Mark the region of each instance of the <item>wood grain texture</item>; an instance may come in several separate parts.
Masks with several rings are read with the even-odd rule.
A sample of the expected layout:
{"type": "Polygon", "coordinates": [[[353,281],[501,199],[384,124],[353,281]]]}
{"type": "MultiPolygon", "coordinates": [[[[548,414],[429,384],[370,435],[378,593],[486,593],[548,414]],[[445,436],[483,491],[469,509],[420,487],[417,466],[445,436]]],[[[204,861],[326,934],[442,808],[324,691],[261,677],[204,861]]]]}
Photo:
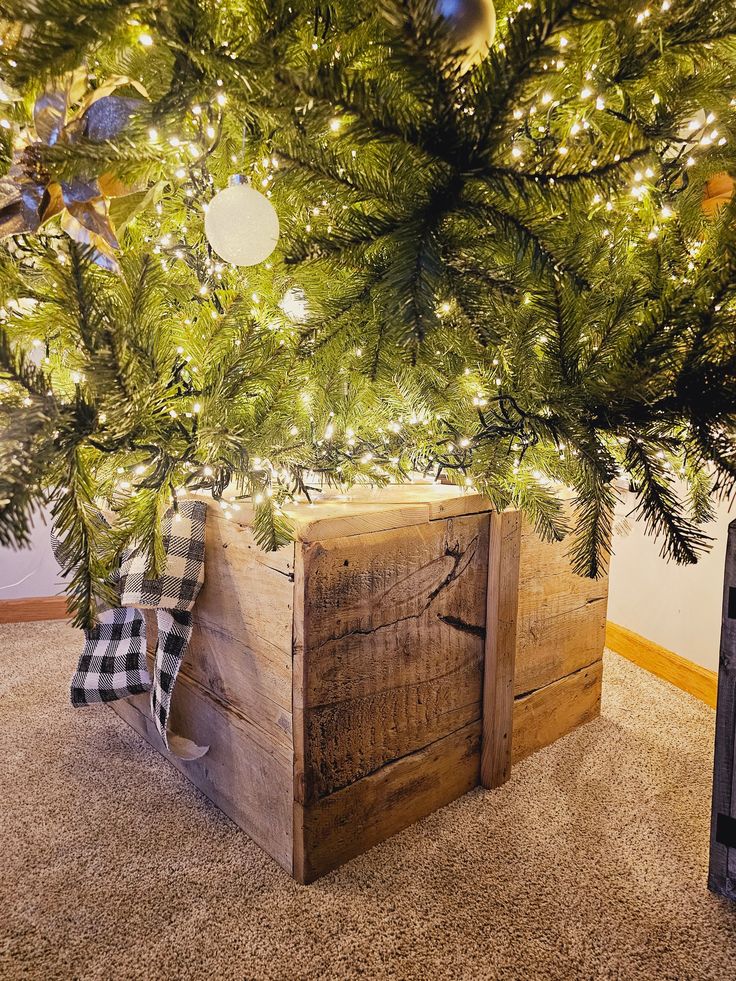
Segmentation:
{"type": "Polygon", "coordinates": [[[517,620],[521,527],[519,512],[508,512],[490,514],[490,532],[487,589],[487,623],[484,664],[483,707],[482,711],[483,729],[480,778],[483,786],[489,788],[498,786],[507,781],[511,773],[511,740],[512,736],[514,668],[517,633],[517,620]]]}
{"type": "Polygon", "coordinates": [[[301,678],[301,690],[295,685],[295,710],[303,720],[303,763],[298,762],[300,802],[312,802],[364,777],[393,760],[413,752],[480,718],[484,642],[489,518],[484,513],[371,534],[303,545],[303,641],[295,646],[296,678],[301,678]]]}
{"type": "Polygon", "coordinates": [[[600,713],[602,681],[602,660],[554,682],[528,695],[514,699],[512,760],[515,764],[532,753],[550,744],[580,725],[597,717],[600,713]]]}
{"type": "MultiPolygon", "coordinates": [[[[363,486],[353,487],[348,494],[327,490],[314,503],[298,502],[286,505],[283,509],[291,524],[295,541],[314,542],[393,529],[466,514],[486,513],[492,509],[491,503],[480,494],[466,491],[459,487],[423,481],[409,484],[389,485],[380,489],[363,486]]],[[[253,506],[247,501],[241,503],[235,520],[244,526],[252,526],[253,506]]]]}
{"type": "Polygon", "coordinates": [[[525,520],[522,525],[516,658],[514,687],[516,696],[534,691],[600,659],[604,645],[608,589],[608,578],[593,580],[575,575],[569,565],[566,542],[543,542],[525,520]]]}
{"type": "Polygon", "coordinates": [[[209,751],[200,759],[189,762],[182,761],[167,752],[150,716],[147,694],[112,703],[113,709],[174,766],[288,871],[292,870],[293,813],[292,804],[292,754],[265,736],[262,731],[228,707],[216,701],[192,681],[179,677],[172,702],[172,726],[177,732],[201,745],[209,745],[209,751]]]}
{"type": "Polygon", "coordinates": [[[298,802],[295,806],[294,874],[299,882],[308,883],[469,791],[479,783],[481,723],[475,722],[414,753],[393,762],[361,780],[319,801],[305,805],[298,802]]]}
{"type": "Polygon", "coordinates": [[[64,596],[51,596],[47,597],[35,597],[0,600],[0,623],[13,623],[46,620],[67,619],[67,613],[66,600],[64,596]]]}
{"type": "Polygon", "coordinates": [[[646,670],[692,695],[715,709],[716,704],[718,677],[716,672],[710,671],[611,621],[607,621],[605,643],[607,647],[646,670]]]}
{"type": "Polygon", "coordinates": [[[296,539],[303,542],[315,542],[401,528],[449,517],[490,511],[491,505],[487,499],[476,493],[467,493],[455,486],[426,483],[399,484],[377,489],[356,486],[347,494],[327,494],[315,505],[302,504],[285,507],[285,511],[293,525],[296,539]]]}
{"type": "Polygon", "coordinates": [[[708,889],[736,901],[736,831],[731,823],[736,820],[736,519],[729,524],[725,561],[716,721],[710,850],[708,889]],[[720,816],[731,825],[729,839],[717,833],[720,816]]]}

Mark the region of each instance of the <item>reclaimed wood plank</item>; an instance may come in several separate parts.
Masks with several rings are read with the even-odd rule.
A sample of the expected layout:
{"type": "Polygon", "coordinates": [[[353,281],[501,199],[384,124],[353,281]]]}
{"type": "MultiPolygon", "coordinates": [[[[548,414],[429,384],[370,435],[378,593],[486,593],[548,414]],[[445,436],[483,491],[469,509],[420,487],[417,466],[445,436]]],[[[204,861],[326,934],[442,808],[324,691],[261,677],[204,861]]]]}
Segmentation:
{"type": "Polygon", "coordinates": [[[461,515],[491,511],[491,503],[481,495],[452,485],[419,482],[379,488],[355,487],[345,494],[328,493],[313,504],[302,503],[288,506],[284,509],[293,525],[296,539],[305,543],[383,531],[461,515]]]}
{"type": "Polygon", "coordinates": [[[532,753],[550,744],[570,732],[575,728],[599,716],[602,684],[602,659],[594,663],[527,695],[515,699],[513,713],[512,762],[517,763],[532,753]]]}
{"type": "Polygon", "coordinates": [[[515,674],[515,696],[531,692],[601,659],[605,637],[608,587],[608,576],[595,580],[576,575],[570,567],[566,542],[543,542],[526,520],[522,522],[515,674]]]}
{"type": "MultiPolygon", "coordinates": [[[[193,613],[193,634],[181,669],[182,674],[270,734],[285,747],[291,748],[293,579],[294,575],[294,543],[272,553],[263,552],[256,543],[247,519],[238,514],[228,520],[220,509],[210,506],[207,523],[205,553],[205,580],[193,613]]],[[[156,642],[156,617],[146,610],[148,647],[152,650],[156,642]]]]}
{"type": "Polygon", "coordinates": [[[385,767],[353,784],[311,804],[295,803],[295,820],[294,875],[301,884],[310,882],[469,791],[479,783],[481,723],[477,721],[385,767]]]}
{"type": "Polygon", "coordinates": [[[487,592],[486,638],[484,660],[483,708],[482,712],[483,730],[480,777],[482,785],[487,788],[496,787],[507,781],[511,773],[511,751],[514,692],[514,667],[516,644],[521,525],[519,512],[494,512],[490,517],[490,531],[487,592]]]}
{"type": "Polygon", "coordinates": [[[304,743],[302,803],[320,798],[362,778],[392,760],[412,752],[480,718],[482,690],[489,518],[483,514],[376,533],[365,537],[352,536],[303,546],[304,580],[303,649],[294,655],[303,689],[299,694],[304,743]]]}
{"type": "MultiPolygon", "coordinates": [[[[295,553],[294,608],[293,629],[292,705],[294,762],[293,767],[293,797],[295,802],[305,799],[305,782],[306,755],[308,751],[308,741],[306,737],[305,726],[306,713],[305,708],[305,694],[307,686],[308,660],[305,656],[305,612],[307,607],[305,570],[304,569],[304,546],[298,542],[295,553]]],[[[295,853],[293,862],[297,863],[297,849],[301,843],[295,834],[294,845],[295,853]]]]}
{"type": "Polygon", "coordinates": [[[172,702],[172,725],[177,732],[199,744],[210,746],[206,755],[194,761],[183,761],[167,752],[150,716],[146,694],[110,703],[116,713],[290,873],[293,862],[292,754],[280,747],[226,706],[219,703],[188,679],[179,678],[172,702]]]}

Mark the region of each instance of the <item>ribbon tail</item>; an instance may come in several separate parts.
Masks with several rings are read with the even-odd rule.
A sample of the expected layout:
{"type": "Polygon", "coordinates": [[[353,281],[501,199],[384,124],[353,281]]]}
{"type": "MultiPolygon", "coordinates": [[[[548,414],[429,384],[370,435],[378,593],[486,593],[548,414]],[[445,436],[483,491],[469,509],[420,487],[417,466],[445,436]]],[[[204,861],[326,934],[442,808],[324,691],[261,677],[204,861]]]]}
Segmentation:
{"type": "Polygon", "coordinates": [[[193,741],[170,730],[165,738],[169,752],[184,761],[192,761],[200,758],[208,752],[210,746],[200,746],[193,741]]]}
{"type": "Polygon", "coordinates": [[[193,741],[169,730],[168,724],[172,694],[182,661],[192,633],[193,620],[191,611],[173,609],[158,609],[156,613],[158,628],[158,639],[154,659],[154,671],[150,697],[152,717],[167,749],[182,760],[196,760],[207,753],[209,746],[200,746],[193,741]]]}

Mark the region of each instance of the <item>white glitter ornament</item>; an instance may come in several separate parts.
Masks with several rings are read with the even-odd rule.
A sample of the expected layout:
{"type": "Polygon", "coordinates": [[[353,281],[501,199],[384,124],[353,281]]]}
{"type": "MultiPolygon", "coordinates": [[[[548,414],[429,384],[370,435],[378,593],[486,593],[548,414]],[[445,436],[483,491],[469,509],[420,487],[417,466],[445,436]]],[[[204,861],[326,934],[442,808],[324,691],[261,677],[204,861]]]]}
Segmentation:
{"type": "Polygon", "coordinates": [[[231,264],[239,266],[251,266],[261,263],[271,255],[279,239],[279,218],[269,199],[238,176],[230,179],[230,185],[216,194],[210,202],[205,217],[205,233],[210,244],[219,257],[231,264]]]}

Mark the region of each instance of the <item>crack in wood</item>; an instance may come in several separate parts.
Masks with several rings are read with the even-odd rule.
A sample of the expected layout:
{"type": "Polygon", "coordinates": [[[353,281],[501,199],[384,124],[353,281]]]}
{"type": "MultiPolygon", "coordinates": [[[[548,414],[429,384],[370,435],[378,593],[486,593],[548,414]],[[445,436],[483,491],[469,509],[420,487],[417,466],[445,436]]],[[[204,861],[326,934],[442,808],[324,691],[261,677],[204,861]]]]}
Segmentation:
{"type": "Polygon", "coordinates": [[[389,694],[412,691],[420,691],[432,685],[436,685],[452,677],[475,669],[479,671],[483,656],[482,651],[475,654],[469,654],[466,659],[449,669],[438,674],[429,675],[416,682],[383,688],[364,694],[356,695],[352,693],[343,698],[315,703],[309,703],[308,708],[310,714],[335,707],[351,705],[358,707],[372,700],[385,699],[389,694]]]}
{"type": "MultiPolygon", "coordinates": [[[[439,744],[467,731],[466,739],[468,744],[467,753],[472,754],[479,753],[479,745],[475,745],[479,740],[480,736],[474,731],[480,720],[480,713],[478,717],[451,731],[431,740],[422,746],[413,748],[389,759],[374,768],[363,773],[352,781],[336,787],[324,795],[306,799],[302,803],[306,805],[319,803],[329,800],[333,795],[338,794],[359,783],[366,778],[373,777],[402,761],[421,754],[425,754],[439,744]]],[[[415,790],[414,785],[406,788],[412,795],[415,790]]]]}
{"type": "Polygon", "coordinates": [[[486,627],[468,623],[457,617],[446,615],[438,615],[438,619],[449,626],[462,632],[465,632],[484,639],[486,636],[486,627]]]}
{"type": "MultiPolygon", "coordinates": [[[[453,559],[453,566],[441,582],[430,592],[424,605],[417,613],[399,617],[394,620],[365,628],[357,627],[329,637],[316,644],[308,644],[308,651],[317,651],[328,645],[353,636],[367,636],[389,627],[412,620],[417,620],[424,616],[438,596],[450,586],[467,568],[476,552],[478,540],[476,535],[464,550],[456,542],[454,546],[446,546],[444,555],[453,559]]],[[[420,571],[427,566],[422,566],[416,571],[420,571]]]]}
{"type": "Polygon", "coordinates": [[[264,565],[264,568],[277,573],[285,577],[291,582],[295,582],[295,576],[293,571],[284,571],[275,567],[268,565],[264,565]]]}
{"type": "MultiPolygon", "coordinates": [[[[538,620],[543,622],[545,626],[552,621],[562,618],[568,618],[577,613],[584,613],[587,607],[596,603],[607,604],[607,596],[601,597],[594,597],[585,601],[583,604],[569,607],[554,613],[550,613],[543,607],[537,607],[533,614],[538,620]]],[[[526,611],[522,611],[518,618],[523,621],[531,616],[526,611]]],[[[530,628],[533,634],[533,627],[530,628]]]]}
{"type": "Polygon", "coordinates": [[[601,662],[601,658],[599,657],[588,664],[582,666],[558,678],[556,678],[544,685],[514,695],[515,701],[542,691],[565,680],[592,668],[601,662]]]}

